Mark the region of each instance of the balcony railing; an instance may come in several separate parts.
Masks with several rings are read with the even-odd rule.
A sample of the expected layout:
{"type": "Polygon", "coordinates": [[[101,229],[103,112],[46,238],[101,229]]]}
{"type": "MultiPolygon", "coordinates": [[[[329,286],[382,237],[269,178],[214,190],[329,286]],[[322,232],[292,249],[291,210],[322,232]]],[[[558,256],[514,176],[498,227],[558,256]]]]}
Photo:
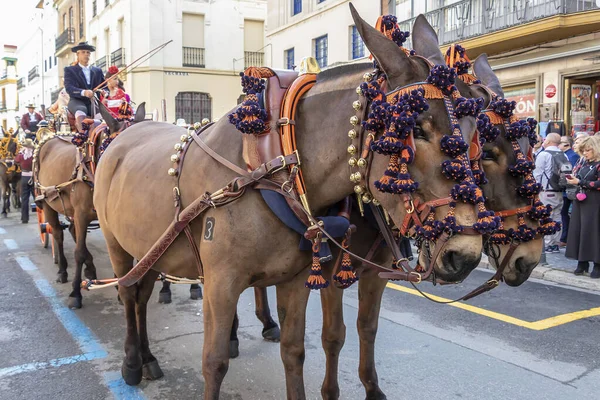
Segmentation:
{"type": "Polygon", "coordinates": [[[190,67],[205,68],[205,48],[184,47],[182,48],[183,54],[182,65],[185,67],[190,67]]]}
{"type": "Polygon", "coordinates": [[[96,67],[100,68],[103,72],[106,72],[107,57],[105,55],[104,57],[97,59],[95,63],[96,67]]]}
{"type": "Polygon", "coordinates": [[[55,43],[55,51],[57,52],[61,50],[65,45],[75,43],[75,29],[73,28],[67,28],[56,38],[55,43]]]}
{"type": "Polygon", "coordinates": [[[94,0],[92,2],[92,17],[95,17],[97,14],[97,2],[98,1],[94,0]]]}
{"type": "MultiPolygon", "coordinates": [[[[508,28],[551,16],[568,14],[585,11],[600,9],[599,2],[591,0],[464,0],[454,4],[426,13],[425,17],[436,31],[441,45],[450,43],[508,28]]],[[[400,29],[404,31],[412,31],[412,26],[416,17],[399,23],[400,29]]],[[[412,47],[412,42],[407,44],[412,47]]]]}
{"type": "Polygon", "coordinates": [[[28,76],[28,81],[30,82],[36,78],[40,76],[39,71],[39,66],[35,66],[29,71],[28,76]]]}
{"type": "Polygon", "coordinates": [[[263,66],[264,54],[263,52],[254,52],[244,51],[245,68],[247,68],[251,66],[263,66]]]}
{"type": "Polygon", "coordinates": [[[124,49],[120,48],[111,53],[111,64],[115,66],[120,67],[125,65],[125,56],[124,49]]]}
{"type": "Polygon", "coordinates": [[[0,71],[0,80],[3,80],[7,78],[8,76],[8,72],[5,68],[4,70],[0,71]]]}
{"type": "Polygon", "coordinates": [[[18,90],[22,89],[26,86],[25,82],[25,78],[23,77],[19,79],[18,78],[17,84],[17,88],[18,90]]]}
{"type": "Polygon", "coordinates": [[[63,88],[59,88],[51,92],[51,103],[54,104],[57,100],[62,89],[63,88]]]}

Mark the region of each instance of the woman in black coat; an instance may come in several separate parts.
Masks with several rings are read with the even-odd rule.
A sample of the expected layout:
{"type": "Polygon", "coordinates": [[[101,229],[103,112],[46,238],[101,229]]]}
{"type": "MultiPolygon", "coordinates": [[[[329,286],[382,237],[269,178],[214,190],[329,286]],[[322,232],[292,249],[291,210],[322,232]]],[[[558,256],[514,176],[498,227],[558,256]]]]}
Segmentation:
{"type": "Polygon", "coordinates": [[[594,268],[589,277],[596,279],[600,277],[600,145],[600,137],[587,137],[580,142],[579,149],[585,161],[577,166],[574,170],[572,178],[567,178],[567,183],[579,186],[579,191],[573,205],[573,209],[570,222],[565,257],[578,260],[578,265],[574,273],[579,276],[588,271],[590,261],[594,263],[594,268]]]}

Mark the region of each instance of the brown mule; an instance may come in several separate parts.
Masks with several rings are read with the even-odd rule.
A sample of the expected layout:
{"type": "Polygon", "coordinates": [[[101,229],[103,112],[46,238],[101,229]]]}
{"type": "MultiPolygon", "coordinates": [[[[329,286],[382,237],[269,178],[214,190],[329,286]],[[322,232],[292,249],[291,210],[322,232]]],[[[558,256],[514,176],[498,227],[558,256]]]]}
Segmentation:
{"type": "MultiPolygon", "coordinates": [[[[387,280],[380,279],[374,271],[368,268],[358,267],[357,272],[360,277],[358,284],[359,295],[359,303],[357,326],[360,342],[360,353],[359,376],[365,388],[367,399],[386,399],[385,393],[379,388],[374,353],[374,345],[382,296],[387,280]]],[[[501,133],[495,141],[484,145],[485,152],[493,152],[497,155],[492,159],[485,156],[482,161],[489,183],[482,186],[489,209],[497,211],[519,209],[527,206],[532,203],[519,196],[506,196],[522,183],[522,178],[515,178],[507,168],[517,162],[511,144],[504,136],[504,126],[498,126],[501,133]]],[[[346,327],[343,318],[343,291],[333,285],[321,292],[323,319],[322,342],[326,357],[326,374],[321,388],[322,398],[327,399],[339,399],[338,368],[339,353],[344,344],[346,327]]],[[[529,242],[519,243],[515,250],[511,253],[502,274],[504,281],[511,286],[517,286],[526,281],[541,257],[543,237],[539,236],[529,242]]],[[[417,18],[413,27],[413,41],[418,54],[425,55],[436,64],[444,62],[437,41],[437,36],[425,18],[421,15],[417,18]]],[[[373,242],[377,233],[354,213],[352,221],[358,226],[357,234],[353,235],[353,251],[363,257],[369,249],[366,245],[373,242]]],[[[478,78],[498,95],[503,95],[499,82],[484,55],[475,60],[474,67],[478,78]]],[[[486,91],[474,86],[470,88],[458,81],[457,85],[462,95],[469,98],[484,97],[487,106],[491,100],[486,91]]],[[[376,260],[383,263],[392,261],[391,252],[386,248],[382,248],[375,255],[376,260]]],[[[516,228],[518,224],[514,215],[505,220],[505,228],[516,228]]],[[[501,261],[511,249],[511,245],[499,245],[501,261]]],[[[526,154],[530,146],[526,139],[519,140],[522,149],[526,154]]],[[[331,265],[327,265],[327,270],[331,271],[331,265]]]]}
{"type": "MultiPolygon", "coordinates": [[[[80,180],[73,178],[78,167],[77,147],[71,143],[70,137],[55,136],[45,139],[36,149],[35,162],[35,182],[36,188],[43,187],[49,188],[71,182],[53,195],[51,191],[45,198],[37,201],[37,206],[43,209],[47,222],[51,226],[58,253],[59,266],[57,282],[66,283],[68,278],[67,267],[67,262],[64,252],[64,236],[63,227],[59,220],[59,213],[64,215],[72,222],[69,230],[76,243],[74,255],[76,264],[75,275],[72,284],[73,289],[69,296],[68,307],[77,309],[82,307],[81,285],[83,264],[85,264],[84,274],[89,279],[96,279],[96,269],[93,262],[93,258],[86,245],[87,230],[91,222],[97,219],[92,199],[94,182],[87,180],[80,180]]],[[[145,115],[145,107],[143,103],[139,107],[136,115],[138,119],[133,122],[139,122],[145,115]]],[[[125,124],[115,123],[109,127],[111,133],[121,130],[125,124]]],[[[100,136],[95,145],[95,155],[99,154],[98,149],[104,139],[100,136]]],[[[105,116],[108,111],[101,105],[100,110],[105,116]]]]}
{"type": "Polygon", "coordinates": [[[21,200],[20,196],[21,190],[21,173],[16,171],[13,166],[15,162],[11,161],[5,160],[0,162],[0,189],[3,205],[1,215],[7,217],[10,210],[11,202],[11,197],[16,210],[19,210],[21,206],[21,200]]]}
{"type": "MultiPolygon", "coordinates": [[[[214,218],[214,237],[197,241],[205,273],[204,313],[205,331],[203,366],[206,399],[218,399],[221,383],[228,367],[228,340],[239,295],[246,287],[277,284],[277,297],[281,328],[281,351],[286,373],[286,385],[289,398],[305,398],[302,369],[304,354],[304,314],[309,291],[300,288],[306,278],[310,255],[297,251],[298,236],[283,225],[269,210],[257,192],[249,190],[243,197],[225,207],[212,209],[191,224],[193,237],[202,238],[206,217],[214,218]]],[[[132,267],[134,258],[142,258],[173,219],[172,189],[175,181],[165,173],[171,166],[172,136],[184,130],[167,124],[144,122],[129,129],[117,138],[104,155],[97,172],[94,200],[115,273],[123,277],[132,267]],[[144,134],[153,138],[139,143],[144,134]]],[[[303,171],[310,203],[317,214],[352,193],[355,185],[348,180],[347,147],[348,117],[352,114],[348,107],[356,98],[356,86],[372,67],[366,64],[332,69],[319,75],[317,84],[300,103],[296,122],[298,146],[302,155],[303,171]]],[[[157,273],[151,272],[134,286],[118,288],[126,310],[127,332],[122,373],[127,384],[138,384],[143,377],[153,379],[162,376],[158,363],[150,351],[146,323],[146,307],[157,273]]],[[[453,185],[440,174],[437,165],[447,157],[440,150],[439,142],[450,126],[443,101],[431,101],[429,111],[422,114],[421,128],[429,140],[418,141],[414,177],[423,184],[425,200],[432,200],[448,193],[453,185]]],[[[429,66],[425,61],[411,59],[393,43],[371,28],[362,26],[363,39],[387,74],[391,88],[422,80],[429,74],[429,66]]],[[[180,177],[183,205],[189,204],[207,192],[215,192],[236,176],[231,171],[215,161],[198,147],[192,146],[186,157],[186,165],[180,177]]],[[[457,235],[450,239],[443,255],[434,266],[437,275],[448,281],[462,280],[479,262],[482,244],[480,236],[457,235]]],[[[201,139],[222,156],[238,165],[243,165],[240,135],[224,118],[202,133],[201,139]]],[[[158,270],[180,276],[194,277],[198,275],[193,255],[185,238],[178,238],[154,266],[158,270]]],[[[379,193],[369,181],[371,190],[396,224],[401,224],[406,211],[396,196],[379,193]]],[[[473,207],[460,204],[455,211],[459,224],[470,225],[477,219],[473,207]]],[[[465,139],[470,141],[475,133],[475,118],[465,117],[459,120],[465,139]]],[[[382,176],[389,159],[375,155],[371,168],[372,176],[382,176]]],[[[445,215],[445,207],[439,207],[438,217],[445,215]]]]}

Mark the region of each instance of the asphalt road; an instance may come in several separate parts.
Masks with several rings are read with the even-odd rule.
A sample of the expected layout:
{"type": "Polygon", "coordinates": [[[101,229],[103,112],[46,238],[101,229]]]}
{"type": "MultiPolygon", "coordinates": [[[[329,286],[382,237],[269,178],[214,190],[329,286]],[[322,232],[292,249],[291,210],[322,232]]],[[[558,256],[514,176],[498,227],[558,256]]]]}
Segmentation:
{"type": "MultiPolygon", "coordinates": [[[[438,305],[417,296],[405,285],[390,285],[385,291],[376,347],[380,385],[390,399],[598,399],[600,383],[600,317],[600,294],[538,282],[528,282],[518,288],[500,287],[463,305],[454,306],[438,305]]],[[[137,388],[128,387],[120,379],[120,366],[123,355],[124,319],[114,288],[84,293],[84,309],[73,311],[65,307],[71,284],[54,284],[57,268],[52,262],[50,249],[42,249],[35,224],[21,225],[15,213],[0,223],[0,399],[202,399],[203,381],[201,373],[202,329],[202,302],[189,300],[188,286],[173,285],[173,304],[158,304],[156,292],[151,301],[149,320],[151,346],[165,374],[160,381],[144,382],[137,388]]],[[[240,357],[232,361],[222,388],[222,399],[285,399],[284,373],[277,344],[262,341],[260,323],[254,316],[253,291],[245,291],[240,301],[240,357]]],[[[364,392],[358,377],[358,340],[355,328],[357,301],[356,287],[346,292],[344,310],[348,335],[340,360],[341,399],[364,399],[364,392]]],[[[305,381],[308,399],[319,399],[325,361],[320,340],[321,313],[318,294],[314,292],[309,302],[306,337],[305,381]]],[[[463,284],[444,288],[422,285],[426,292],[445,298],[457,297],[478,285],[490,276],[489,272],[477,271],[463,284]]],[[[89,248],[94,256],[100,277],[112,277],[101,232],[96,231],[89,234],[89,248]]],[[[69,237],[65,242],[69,264],[73,265],[73,243],[69,237]]],[[[275,291],[269,288],[271,307],[275,311],[275,291]]]]}

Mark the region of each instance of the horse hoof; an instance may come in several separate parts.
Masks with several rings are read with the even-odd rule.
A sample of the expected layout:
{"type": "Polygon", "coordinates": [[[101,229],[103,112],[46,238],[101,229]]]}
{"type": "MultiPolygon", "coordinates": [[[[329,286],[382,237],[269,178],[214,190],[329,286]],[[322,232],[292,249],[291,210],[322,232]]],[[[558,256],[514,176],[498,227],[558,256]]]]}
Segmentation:
{"type": "Polygon", "coordinates": [[[229,345],[229,358],[232,359],[237,358],[239,355],[239,340],[230,340],[229,345]]]}
{"type": "Polygon", "coordinates": [[[57,283],[67,283],[68,279],[68,274],[66,273],[59,273],[56,280],[57,283]]]}
{"type": "Polygon", "coordinates": [[[169,292],[160,292],[159,295],[158,302],[162,304],[169,304],[172,302],[171,297],[171,293],[169,292]]]}
{"type": "Polygon", "coordinates": [[[385,394],[379,389],[378,389],[375,391],[367,394],[366,399],[367,400],[387,400],[387,398],[385,394]]]}
{"type": "Polygon", "coordinates": [[[262,335],[264,339],[264,340],[272,342],[279,342],[280,340],[280,330],[279,328],[276,324],[275,326],[267,329],[263,329],[262,335]]]}
{"type": "Polygon", "coordinates": [[[142,370],[143,378],[147,380],[155,380],[160,378],[164,376],[164,374],[161,369],[156,359],[152,361],[143,365],[142,370]]]}
{"type": "Polygon", "coordinates": [[[123,303],[119,295],[118,294],[117,299],[118,303],[122,306],[123,306],[123,303]]]}
{"type": "Polygon", "coordinates": [[[71,309],[81,309],[82,307],[82,297],[69,297],[68,303],[68,307],[71,309]]]}
{"type": "Polygon", "coordinates": [[[121,370],[123,379],[127,385],[133,386],[137,385],[141,382],[143,374],[142,373],[143,368],[137,368],[133,369],[128,367],[124,362],[121,370]]]}
{"type": "Polygon", "coordinates": [[[201,299],[203,298],[202,294],[202,290],[200,287],[195,289],[190,289],[190,299],[195,300],[201,299]]]}

